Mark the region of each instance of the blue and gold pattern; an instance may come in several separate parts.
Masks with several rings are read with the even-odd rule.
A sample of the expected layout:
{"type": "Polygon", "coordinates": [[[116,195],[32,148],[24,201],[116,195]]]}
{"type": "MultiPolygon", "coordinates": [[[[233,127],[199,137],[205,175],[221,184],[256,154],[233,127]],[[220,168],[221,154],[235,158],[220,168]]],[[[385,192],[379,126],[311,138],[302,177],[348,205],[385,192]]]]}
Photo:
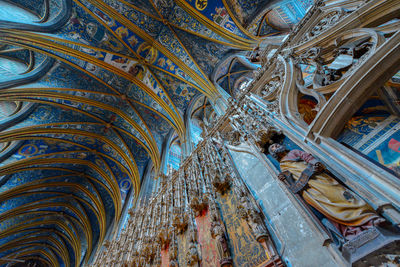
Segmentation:
{"type": "MultiPolygon", "coordinates": [[[[0,101],[5,104],[1,106],[0,142],[12,145],[11,154],[1,154],[0,172],[0,259],[4,257],[28,259],[40,258],[50,266],[80,266],[86,263],[121,217],[124,207],[130,207],[140,191],[140,184],[147,166],[154,166],[154,176],[160,171],[163,150],[163,145],[171,132],[177,133],[170,163],[176,169],[180,162],[178,153],[187,136],[184,119],[189,106],[200,93],[204,96],[204,113],[210,113],[212,101],[221,96],[211,78],[222,59],[241,51],[251,51],[256,47],[265,33],[281,34],[275,22],[262,26],[266,19],[256,25],[262,34],[247,29],[254,16],[263,16],[265,1],[231,0],[178,0],[172,1],[156,0],[120,1],[102,0],[11,0],[0,4],[0,59],[2,63],[0,82],[0,101]],[[8,17],[4,10],[13,15],[8,17]]],[[[308,2],[304,0],[297,4],[285,0],[283,6],[273,5],[291,24],[299,19],[308,2]]],[[[258,252],[258,243],[254,243],[245,228],[238,240],[251,243],[258,252]]],[[[198,142],[201,130],[198,124],[192,134],[198,142]]],[[[229,206],[236,200],[232,199],[222,205],[229,217],[229,206]]],[[[234,72],[249,71],[238,66],[228,68],[234,72]]],[[[238,251],[234,250],[236,264],[242,262],[238,251]]],[[[263,261],[263,256],[257,252],[253,262],[263,261]]],[[[234,87],[234,81],[229,81],[226,87],[234,87]]]]}

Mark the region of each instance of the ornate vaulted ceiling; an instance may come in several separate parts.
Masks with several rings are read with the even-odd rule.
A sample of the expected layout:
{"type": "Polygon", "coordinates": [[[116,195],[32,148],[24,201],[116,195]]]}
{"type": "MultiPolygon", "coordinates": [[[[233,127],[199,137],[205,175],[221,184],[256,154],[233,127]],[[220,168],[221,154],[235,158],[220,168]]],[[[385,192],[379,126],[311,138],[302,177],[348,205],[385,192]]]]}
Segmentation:
{"type": "Polygon", "coordinates": [[[111,230],[117,227],[125,204],[139,194],[141,178],[147,165],[151,162],[156,172],[160,170],[164,142],[169,133],[175,131],[182,144],[186,140],[185,115],[190,104],[201,93],[213,104],[221,97],[222,89],[234,96],[233,88],[240,86],[240,79],[251,79],[251,70],[257,67],[246,61],[245,53],[254,49],[270,36],[283,35],[303,16],[312,1],[226,0],[19,0],[0,0],[0,105],[1,112],[0,131],[0,264],[17,264],[16,261],[36,262],[39,266],[77,266],[88,262],[90,256],[111,230]]]}

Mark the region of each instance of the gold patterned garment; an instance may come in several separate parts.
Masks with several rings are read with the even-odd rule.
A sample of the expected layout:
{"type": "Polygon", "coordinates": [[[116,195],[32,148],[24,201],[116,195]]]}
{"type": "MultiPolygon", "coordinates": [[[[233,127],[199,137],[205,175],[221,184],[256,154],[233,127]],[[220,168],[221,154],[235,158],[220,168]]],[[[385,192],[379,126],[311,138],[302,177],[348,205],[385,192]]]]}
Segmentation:
{"type": "MultiPolygon", "coordinates": [[[[311,177],[306,188],[301,194],[305,201],[334,222],[349,226],[359,226],[364,224],[371,220],[379,217],[367,203],[352,192],[340,184],[333,178],[326,173],[322,173],[311,177]]],[[[304,161],[288,161],[282,160],[280,164],[281,171],[288,171],[292,173],[294,180],[298,180],[302,172],[307,166],[304,161]]]]}

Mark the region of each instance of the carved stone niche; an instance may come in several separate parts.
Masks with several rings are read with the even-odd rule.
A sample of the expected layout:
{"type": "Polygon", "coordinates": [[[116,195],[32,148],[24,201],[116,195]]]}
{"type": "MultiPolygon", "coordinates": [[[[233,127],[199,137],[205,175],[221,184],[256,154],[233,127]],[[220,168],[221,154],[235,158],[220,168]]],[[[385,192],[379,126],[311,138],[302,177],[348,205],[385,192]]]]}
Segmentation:
{"type": "Polygon", "coordinates": [[[149,242],[147,242],[144,247],[142,253],[143,257],[144,255],[145,262],[150,264],[153,260],[155,255],[155,252],[151,243],[149,242]]]}
{"type": "Polygon", "coordinates": [[[257,47],[252,50],[254,51],[249,52],[246,56],[246,57],[249,61],[253,63],[257,63],[261,62],[261,52],[259,47],[257,45],[257,47]]]}
{"type": "Polygon", "coordinates": [[[162,260],[160,255],[157,255],[154,260],[153,265],[155,267],[161,267],[162,263],[162,260]]]}
{"type": "Polygon", "coordinates": [[[131,262],[129,266],[130,267],[134,267],[139,266],[139,254],[135,249],[132,253],[131,251],[131,258],[132,256],[131,262]]]}
{"type": "Polygon", "coordinates": [[[237,190],[240,197],[240,201],[237,208],[240,215],[248,224],[253,234],[258,242],[263,246],[266,251],[268,251],[267,244],[266,244],[269,238],[269,234],[261,216],[261,213],[248,197],[247,193],[241,190],[237,190]]]}
{"type": "Polygon", "coordinates": [[[176,240],[172,240],[171,244],[169,248],[169,267],[177,267],[179,266],[178,261],[178,249],[177,245],[176,240]]]}
{"type": "Polygon", "coordinates": [[[221,222],[219,218],[218,211],[217,213],[216,209],[211,209],[210,215],[211,219],[211,228],[210,230],[212,238],[214,238],[217,242],[217,249],[219,256],[219,262],[221,267],[228,267],[232,266],[232,258],[230,254],[229,248],[226,236],[226,231],[224,226],[221,222]]]}
{"type": "Polygon", "coordinates": [[[231,146],[239,146],[244,141],[239,131],[233,129],[229,129],[229,131],[227,131],[221,132],[221,136],[223,140],[227,141],[231,146]]]}
{"type": "Polygon", "coordinates": [[[122,267],[127,267],[136,266],[132,264],[134,263],[133,262],[128,260],[126,260],[122,263],[122,267]]]}
{"type": "Polygon", "coordinates": [[[109,240],[105,240],[107,241],[104,241],[103,246],[106,248],[104,249],[108,249],[110,247],[111,243],[109,240]]]}

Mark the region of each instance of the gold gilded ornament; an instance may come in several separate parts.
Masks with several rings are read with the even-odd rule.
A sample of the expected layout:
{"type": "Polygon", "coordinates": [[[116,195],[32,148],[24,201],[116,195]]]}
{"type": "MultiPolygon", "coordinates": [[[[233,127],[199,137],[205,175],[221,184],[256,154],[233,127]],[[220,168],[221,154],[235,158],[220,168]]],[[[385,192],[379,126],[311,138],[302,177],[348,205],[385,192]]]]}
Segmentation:
{"type": "Polygon", "coordinates": [[[208,0],[196,0],[195,7],[196,5],[196,7],[199,11],[203,11],[207,6],[208,4],[208,0]]]}

